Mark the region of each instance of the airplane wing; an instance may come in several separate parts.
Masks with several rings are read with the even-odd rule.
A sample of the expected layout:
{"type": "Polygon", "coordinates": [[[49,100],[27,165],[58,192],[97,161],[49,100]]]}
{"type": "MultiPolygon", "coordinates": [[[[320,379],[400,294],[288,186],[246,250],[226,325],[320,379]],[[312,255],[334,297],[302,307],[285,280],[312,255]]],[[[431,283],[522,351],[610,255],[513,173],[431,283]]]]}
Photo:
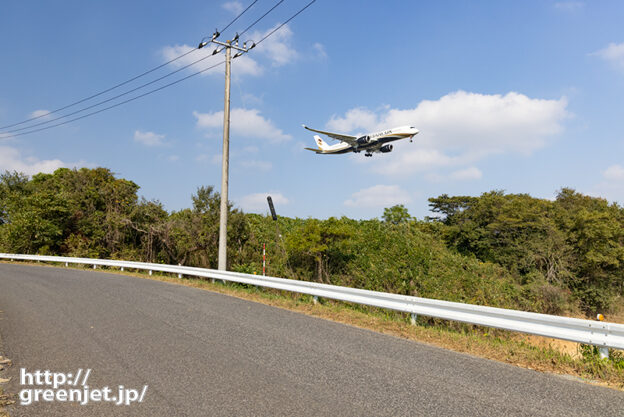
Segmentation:
{"type": "Polygon", "coordinates": [[[340,134],[318,130],[313,129],[306,126],[307,125],[302,125],[305,129],[318,133],[325,135],[332,138],[340,141],[345,142],[353,146],[354,146],[358,143],[356,141],[357,137],[353,136],[340,134]]]}

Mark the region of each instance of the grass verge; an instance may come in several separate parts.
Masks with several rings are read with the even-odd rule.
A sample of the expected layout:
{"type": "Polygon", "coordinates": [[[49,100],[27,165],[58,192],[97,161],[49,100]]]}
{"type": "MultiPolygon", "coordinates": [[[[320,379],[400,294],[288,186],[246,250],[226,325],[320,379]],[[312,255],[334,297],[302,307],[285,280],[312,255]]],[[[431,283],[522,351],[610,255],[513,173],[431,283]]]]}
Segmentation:
{"type": "Polygon", "coordinates": [[[5,370],[7,367],[11,366],[10,362],[8,363],[3,363],[5,358],[1,355],[2,351],[2,340],[0,337],[0,417],[9,417],[8,411],[6,410],[6,406],[13,404],[15,402],[14,395],[6,394],[2,385],[7,382],[4,377],[3,373],[1,371],[5,370]]]}
{"type": "Polygon", "coordinates": [[[4,390],[0,386],[0,417],[9,417],[9,415],[7,411],[6,410],[5,406],[8,405],[12,404],[14,402],[10,399],[9,395],[4,394],[4,390]]]}
{"type": "MultiPolygon", "coordinates": [[[[510,364],[529,369],[574,377],[583,381],[624,391],[624,351],[611,350],[609,359],[600,359],[596,347],[535,336],[523,335],[518,333],[424,317],[418,317],[417,325],[411,325],[408,314],[325,299],[315,305],[311,296],[269,289],[260,289],[254,286],[216,281],[186,277],[180,280],[176,275],[155,273],[151,276],[142,272],[124,272],[114,269],[97,269],[101,271],[161,281],[207,290],[248,300],[374,331],[510,364]]],[[[49,264],[27,262],[29,264],[41,266],[49,264]]],[[[86,269],[82,265],[71,268],[86,269]]]]}

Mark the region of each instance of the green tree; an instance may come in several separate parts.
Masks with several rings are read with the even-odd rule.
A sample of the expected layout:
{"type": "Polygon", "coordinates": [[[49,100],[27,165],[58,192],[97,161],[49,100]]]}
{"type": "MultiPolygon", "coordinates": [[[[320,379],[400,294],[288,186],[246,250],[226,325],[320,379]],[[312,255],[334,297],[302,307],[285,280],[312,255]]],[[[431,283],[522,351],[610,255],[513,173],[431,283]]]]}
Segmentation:
{"type": "MultiPolygon", "coordinates": [[[[172,213],[166,221],[159,227],[159,236],[162,242],[163,250],[174,263],[212,268],[217,268],[219,234],[220,198],[212,186],[201,186],[192,197],[193,209],[185,209],[172,213]]],[[[249,237],[247,224],[244,216],[238,209],[233,209],[232,204],[228,202],[228,265],[241,262],[240,258],[246,241],[249,237]]]]}
{"type": "Polygon", "coordinates": [[[395,225],[409,221],[411,218],[407,208],[404,205],[400,204],[385,209],[382,217],[385,222],[390,223],[395,225]]]}
{"type": "Polygon", "coordinates": [[[330,275],[333,269],[343,265],[345,256],[344,249],[344,241],[349,238],[352,232],[347,219],[337,219],[332,217],[327,220],[308,219],[299,227],[293,230],[286,238],[286,246],[291,260],[291,264],[302,269],[315,270],[315,279],[319,282],[330,283],[330,275]]]}
{"type": "Polygon", "coordinates": [[[440,220],[448,224],[453,224],[457,215],[471,206],[471,204],[478,200],[477,198],[468,196],[455,196],[451,197],[446,194],[443,194],[436,198],[429,198],[429,203],[430,211],[440,214],[443,217],[431,217],[430,220],[440,220]]]}
{"type": "Polygon", "coordinates": [[[562,221],[568,228],[568,235],[567,240],[572,252],[574,277],[570,283],[570,287],[579,297],[585,310],[592,313],[609,311],[616,295],[622,295],[622,289],[624,281],[624,226],[622,209],[614,205],[609,205],[605,200],[597,199],[587,199],[577,195],[564,194],[556,201],[567,208],[567,217],[562,221]],[[575,205],[570,205],[569,199],[577,200],[575,205]]]}
{"type": "MultiPolygon", "coordinates": [[[[558,314],[564,311],[609,312],[624,295],[624,210],[617,205],[563,187],[554,201],[534,198],[526,194],[506,194],[502,191],[491,191],[476,197],[443,195],[429,200],[430,210],[438,216],[423,222],[413,219],[402,204],[384,209],[382,220],[352,220],[344,217],[324,220],[280,217],[276,223],[268,216],[244,213],[228,203],[228,268],[248,272],[260,271],[262,244],[267,244],[270,274],[389,292],[558,314]]],[[[215,268],[217,264],[220,198],[212,186],[200,187],[192,197],[192,207],[169,213],[160,202],[137,197],[139,185],[116,176],[106,168],[61,169],[51,174],[39,174],[29,177],[17,172],[0,174],[0,250],[7,252],[38,253],[130,259],[215,268]]]]}

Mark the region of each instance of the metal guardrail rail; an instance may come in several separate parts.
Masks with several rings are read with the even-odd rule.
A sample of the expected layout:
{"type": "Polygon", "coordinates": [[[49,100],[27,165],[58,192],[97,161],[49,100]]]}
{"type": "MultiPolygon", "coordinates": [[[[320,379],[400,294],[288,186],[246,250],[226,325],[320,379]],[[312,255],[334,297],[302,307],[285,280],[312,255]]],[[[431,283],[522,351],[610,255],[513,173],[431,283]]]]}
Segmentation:
{"type": "Polygon", "coordinates": [[[513,331],[560,339],[598,346],[602,356],[608,355],[608,348],[624,349],[624,324],[564,317],[521,311],[415,297],[318,283],[191,267],[127,261],[83,258],[0,253],[0,259],[37,261],[87,265],[126,268],[141,270],[165,272],[174,274],[208,278],[253,285],[372,306],[410,313],[414,315],[422,315],[513,331]]]}

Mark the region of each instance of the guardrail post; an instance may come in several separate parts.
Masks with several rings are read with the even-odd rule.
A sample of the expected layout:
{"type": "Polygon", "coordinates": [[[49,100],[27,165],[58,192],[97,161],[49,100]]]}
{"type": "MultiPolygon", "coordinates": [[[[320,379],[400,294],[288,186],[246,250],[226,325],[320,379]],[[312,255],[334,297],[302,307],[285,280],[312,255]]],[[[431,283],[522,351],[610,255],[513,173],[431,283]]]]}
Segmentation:
{"type": "Polygon", "coordinates": [[[412,325],[416,325],[417,323],[417,317],[418,317],[416,313],[410,313],[410,321],[412,325]]]}
{"type": "MultiPolygon", "coordinates": [[[[182,274],[180,273],[178,273],[178,278],[181,279],[182,278],[182,274]]],[[[178,266],[181,266],[181,263],[179,263],[178,266]]]]}
{"type": "Polygon", "coordinates": [[[123,272],[124,271],[124,267],[123,266],[119,269],[123,272]]]}
{"type": "MultiPolygon", "coordinates": [[[[600,358],[609,358],[609,349],[624,349],[624,325],[610,322],[599,323],[605,319],[603,314],[599,314],[596,321],[533,313],[529,312],[443,301],[381,292],[369,291],[354,288],[324,285],[314,283],[275,278],[253,278],[247,274],[234,274],[232,281],[265,287],[302,294],[311,297],[315,304],[320,303],[320,298],[334,299],[409,313],[411,323],[417,322],[416,311],[423,311],[427,317],[438,317],[448,320],[456,320],[473,324],[548,337],[553,337],[584,344],[590,344],[600,358]],[[426,306],[428,310],[419,310],[418,306],[426,306]],[[469,321],[465,316],[470,313],[469,321]],[[322,297],[316,294],[323,293],[322,297]]],[[[93,269],[97,269],[97,264],[88,261],[102,262],[101,267],[110,265],[109,260],[17,254],[21,258],[14,258],[9,254],[0,254],[0,259],[10,259],[14,261],[51,262],[56,265],[73,263],[85,268],[91,265],[93,269]]],[[[223,278],[213,278],[213,270],[180,267],[172,273],[193,277],[208,277],[213,283],[223,278]]],[[[118,265],[128,265],[129,271],[147,271],[152,264],[120,261],[113,264],[118,265]]]]}
{"type": "Polygon", "coordinates": [[[68,267],[68,262],[65,262],[65,267],[68,267]]]}
{"type": "Polygon", "coordinates": [[[152,270],[149,270],[149,276],[152,276],[152,270]]]}
{"type": "MultiPolygon", "coordinates": [[[[608,359],[609,357],[609,351],[608,347],[600,347],[598,346],[599,355],[600,359],[608,359]]],[[[597,313],[596,319],[601,322],[605,320],[605,316],[604,315],[599,313],[598,315],[597,313]]]]}

